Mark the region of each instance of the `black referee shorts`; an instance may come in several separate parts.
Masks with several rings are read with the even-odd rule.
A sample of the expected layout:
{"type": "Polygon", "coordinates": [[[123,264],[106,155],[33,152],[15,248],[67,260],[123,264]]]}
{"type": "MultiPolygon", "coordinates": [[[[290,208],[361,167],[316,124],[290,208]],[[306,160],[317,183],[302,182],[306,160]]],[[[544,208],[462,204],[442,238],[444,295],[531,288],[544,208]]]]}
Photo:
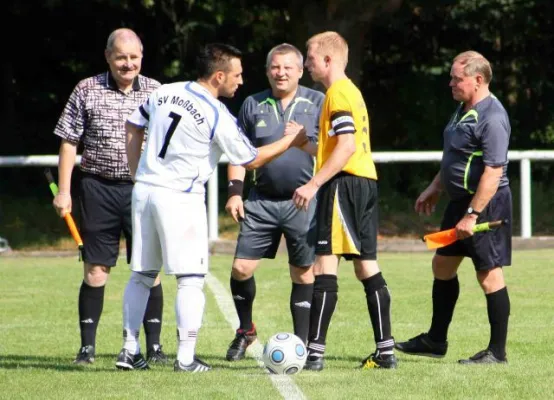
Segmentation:
{"type": "Polygon", "coordinates": [[[316,214],[317,222],[316,255],[338,255],[350,260],[354,258],[364,260],[376,260],[377,254],[378,206],[378,196],[377,181],[341,172],[320,188],[318,193],[316,214]]]}
{"type": "MultiPolygon", "coordinates": [[[[509,186],[505,186],[498,189],[496,193],[477,219],[477,223],[504,220],[508,222],[490,231],[477,233],[471,237],[464,240],[459,240],[450,245],[437,249],[436,254],[444,256],[462,256],[471,258],[476,271],[511,265],[512,245],[512,198],[509,186]]],[[[441,230],[453,228],[464,216],[471,200],[471,196],[463,199],[449,202],[446,209],[441,226],[441,230]]]]}
{"type": "Polygon", "coordinates": [[[129,181],[113,181],[90,174],[83,173],[80,188],[81,224],[80,228],[84,246],[83,251],[83,260],[89,264],[111,267],[116,265],[119,254],[120,240],[122,231],[126,239],[127,251],[127,263],[130,259],[132,238],[132,229],[131,206],[133,183],[129,181]]]}
{"type": "Polygon", "coordinates": [[[292,199],[278,200],[269,198],[258,192],[257,188],[251,188],[248,198],[244,203],[245,219],[241,221],[235,256],[235,258],[243,259],[258,260],[262,258],[274,259],[279,246],[282,234],[284,235],[288,252],[289,264],[298,267],[311,267],[315,258],[314,248],[315,234],[315,221],[314,217],[316,200],[311,202],[308,211],[296,209],[292,199]]]}

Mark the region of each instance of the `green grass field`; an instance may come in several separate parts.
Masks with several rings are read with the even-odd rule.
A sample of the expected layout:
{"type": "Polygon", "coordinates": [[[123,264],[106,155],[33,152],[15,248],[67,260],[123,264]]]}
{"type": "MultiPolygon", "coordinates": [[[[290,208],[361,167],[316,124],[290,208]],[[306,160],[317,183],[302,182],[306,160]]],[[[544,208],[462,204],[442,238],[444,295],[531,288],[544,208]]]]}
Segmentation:
{"type": "MultiPolygon", "coordinates": [[[[210,287],[206,288],[207,306],[198,345],[198,354],[215,367],[207,374],[175,374],[170,365],[146,371],[120,372],[114,368],[115,358],[121,346],[121,297],[129,274],[124,261],[114,270],[107,288],[104,310],[98,333],[96,363],[89,367],[74,366],[71,362],[79,346],[76,300],[82,273],[77,258],[0,258],[0,398],[5,399],[178,399],[273,399],[282,397],[266,374],[252,358],[232,364],[223,360],[227,346],[233,336],[233,329],[221,311],[210,287]]],[[[518,252],[514,254],[514,266],[505,270],[512,304],[508,343],[509,364],[501,366],[460,366],[456,360],[473,354],[487,345],[489,333],[485,299],[475,279],[472,265],[465,261],[460,270],[461,293],[450,332],[448,355],[441,360],[399,355],[399,369],[358,371],[358,361],[373,351],[373,340],[362,285],[354,279],[351,264],[342,263],[339,280],[339,302],[329,332],[326,369],[321,373],[303,372],[291,379],[307,399],[445,399],[539,399],[552,398],[554,316],[551,311],[554,300],[554,279],[551,268],[554,250],[518,252]]],[[[380,263],[392,295],[393,332],[397,340],[404,340],[428,329],[431,309],[431,253],[381,254],[380,263]]],[[[257,289],[254,317],[262,341],[278,331],[290,331],[292,326],[288,303],[290,284],[285,257],[273,261],[265,260],[256,275],[257,289]]],[[[174,306],[175,283],[173,278],[163,277],[165,300],[163,338],[164,350],[173,358],[176,352],[174,306]]],[[[211,272],[227,291],[231,258],[216,256],[211,258],[211,272]]]]}

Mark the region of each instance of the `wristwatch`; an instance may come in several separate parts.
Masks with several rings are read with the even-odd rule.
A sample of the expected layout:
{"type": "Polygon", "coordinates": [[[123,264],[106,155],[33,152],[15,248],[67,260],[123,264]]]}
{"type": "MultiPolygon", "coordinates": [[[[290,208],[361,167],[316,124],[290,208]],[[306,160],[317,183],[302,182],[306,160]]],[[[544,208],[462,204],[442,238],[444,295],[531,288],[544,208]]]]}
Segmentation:
{"type": "Polygon", "coordinates": [[[472,214],[478,216],[480,216],[481,212],[477,211],[471,207],[469,207],[466,212],[466,214],[472,214]]]}

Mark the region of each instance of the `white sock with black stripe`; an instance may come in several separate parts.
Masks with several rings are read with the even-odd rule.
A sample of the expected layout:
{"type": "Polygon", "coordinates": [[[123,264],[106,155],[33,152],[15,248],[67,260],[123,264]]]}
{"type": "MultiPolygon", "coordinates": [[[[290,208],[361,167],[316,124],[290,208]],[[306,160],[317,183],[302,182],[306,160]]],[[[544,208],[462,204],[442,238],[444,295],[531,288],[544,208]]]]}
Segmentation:
{"type": "Polygon", "coordinates": [[[124,292],[123,305],[123,333],[124,339],[123,348],[128,349],[133,355],[140,353],[140,346],[138,338],[150,292],[150,289],[155,281],[155,277],[149,276],[152,274],[144,273],[139,273],[133,271],[124,292]]]}
{"type": "Polygon", "coordinates": [[[204,280],[204,276],[182,276],[177,277],[178,285],[175,308],[176,310],[178,347],[177,358],[182,365],[190,365],[194,359],[198,332],[201,326],[205,303],[205,296],[203,290],[204,280]]]}

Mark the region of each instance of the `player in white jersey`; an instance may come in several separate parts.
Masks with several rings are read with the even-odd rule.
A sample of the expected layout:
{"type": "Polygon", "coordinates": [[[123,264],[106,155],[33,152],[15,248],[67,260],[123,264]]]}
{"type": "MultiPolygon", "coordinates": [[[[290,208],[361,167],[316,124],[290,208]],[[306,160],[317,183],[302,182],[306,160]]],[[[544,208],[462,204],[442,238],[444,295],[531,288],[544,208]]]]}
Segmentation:
{"type": "Polygon", "coordinates": [[[217,97],[232,97],[242,81],[241,52],[234,47],[222,44],[212,44],[205,47],[198,58],[198,79],[194,82],[179,82],[161,86],[127,119],[127,152],[131,174],[136,182],[133,191],[133,250],[131,262],[132,274],[125,290],[123,302],[123,327],[124,343],[115,365],[121,369],[135,369],[135,361],[141,358],[138,335],[150,289],[162,265],[166,273],[177,277],[176,313],[178,337],[178,350],[174,371],[204,372],[212,368],[195,356],[196,339],[202,320],[205,302],[203,288],[205,275],[208,270],[208,245],[204,185],[215,169],[222,154],[226,154],[232,164],[244,166],[248,169],[255,169],[279,156],[291,147],[303,145],[307,140],[305,135],[287,136],[267,146],[255,149],[238,128],[235,119],[217,97]],[[149,134],[141,157],[141,148],[146,127],[149,134]]]}

